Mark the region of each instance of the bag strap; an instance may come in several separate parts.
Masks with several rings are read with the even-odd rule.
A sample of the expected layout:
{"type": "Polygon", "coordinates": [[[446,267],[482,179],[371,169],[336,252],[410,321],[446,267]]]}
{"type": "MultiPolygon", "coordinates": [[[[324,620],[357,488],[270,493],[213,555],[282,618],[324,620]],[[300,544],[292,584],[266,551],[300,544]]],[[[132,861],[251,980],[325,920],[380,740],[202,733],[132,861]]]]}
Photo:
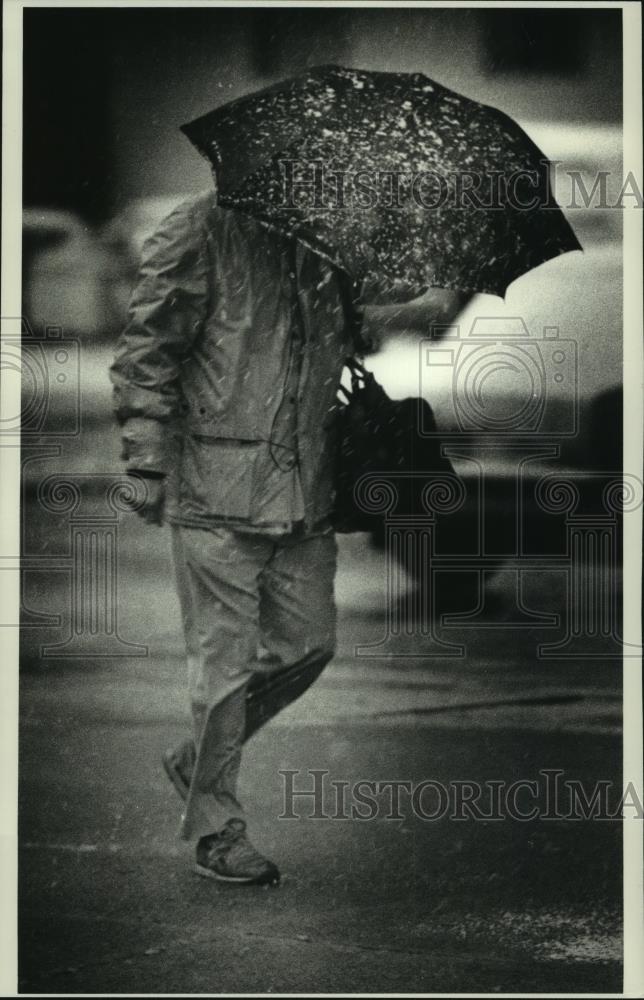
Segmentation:
{"type": "Polygon", "coordinates": [[[350,356],[345,358],[344,365],[349,370],[351,377],[351,391],[341,385],[338,391],[343,393],[346,398],[347,404],[359,392],[374,384],[375,384],[375,376],[369,371],[364,366],[355,356],[350,356]]]}
{"type": "Polygon", "coordinates": [[[361,335],[363,320],[361,312],[356,307],[356,284],[347,272],[341,268],[337,268],[339,291],[345,316],[346,326],[350,336],[354,355],[363,360],[367,347],[361,335]]]}
{"type": "Polygon", "coordinates": [[[357,358],[353,357],[345,359],[345,364],[351,374],[352,389],[354,393],[374,382],[375,378],[373,374],[367,370],[361,362],[357,358]]]}

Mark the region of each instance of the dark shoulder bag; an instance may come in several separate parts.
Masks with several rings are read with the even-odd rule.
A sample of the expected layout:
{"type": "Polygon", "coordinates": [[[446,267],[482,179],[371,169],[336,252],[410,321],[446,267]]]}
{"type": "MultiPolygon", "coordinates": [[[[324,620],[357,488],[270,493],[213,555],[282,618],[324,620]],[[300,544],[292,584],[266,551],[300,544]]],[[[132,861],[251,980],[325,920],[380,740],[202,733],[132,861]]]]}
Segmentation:
{"type": "Polygon", "coordinates": [[[360,500],[358,485],[366,474],[381,476],[385,481],[389,478],[396,491],[395,514],[420,515],[424,513],[421,501],[422,491],[434,474],[446,473],[455,476],[450,460],[442,455],[434,414],[428,402],[420,398],[408,398],[397,401],[391,399],[372,374],[355,358],[348,358],[345,363],[351,374],[351,388],[340,388],[343,398],[337,412],[337,442],[335,483],[336,495],[333,519],[335,530],[342,533],[380,531],[384,515],[371,513],[360,500]]]}

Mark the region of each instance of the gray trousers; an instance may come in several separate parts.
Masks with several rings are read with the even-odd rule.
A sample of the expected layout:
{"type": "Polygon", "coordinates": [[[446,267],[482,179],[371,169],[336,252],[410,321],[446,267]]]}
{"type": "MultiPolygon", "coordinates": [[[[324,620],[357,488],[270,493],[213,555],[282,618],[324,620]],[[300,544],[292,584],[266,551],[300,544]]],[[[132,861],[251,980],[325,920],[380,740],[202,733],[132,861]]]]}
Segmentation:
{"type": "Polygon", "coordinates": [[[194,731],[190,786],[181,832],[183,839],[194,839],[216,831],[231,817],[244,815],[237,797],[237,784],[243,743],[263,724],[307,689],[333,656],[335,649],[336,615],[333,590],[337,550],[334,532],[330,529],[307,535],[298,532],[277,537],[217,527],[201,529],[173,525],[173,554],[187,650],[189,689],[194,731]]]}

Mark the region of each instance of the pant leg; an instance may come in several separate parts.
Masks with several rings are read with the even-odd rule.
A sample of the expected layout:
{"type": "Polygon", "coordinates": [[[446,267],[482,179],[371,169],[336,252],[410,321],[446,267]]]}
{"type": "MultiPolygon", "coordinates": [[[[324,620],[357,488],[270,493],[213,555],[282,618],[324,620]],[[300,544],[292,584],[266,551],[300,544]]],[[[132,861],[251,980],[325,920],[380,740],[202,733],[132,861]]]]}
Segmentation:
{"type": "Polygon", "coordinates": [[[263,568],[271,557],[273,546],[270,540],[258,536],[244,535],[228,529],[195,529],[176,526],[173,530],[177,583],[185,628],[189,670],[190,696],[195,736],[196,758],[182,828],[183,839],[197,838],[218,829],[231,817],[244,815],[237,798],[237,781],[246,726],[246,696],[248,683],[255,670],[259,628],[259,581],[263,568]]]}
{"type": "Polygon", "coordinates": [[[334,654],[336,643],[336,610],[334,596],[334,583],[337,559],[337,546],[334,531],[328,531],[304,537],[288,536],[276,543],[272,557],[263,569],[260,580],[260,628],[261,642],[266,652],[256,663],[257,671],[247,689],[246,739],[272,717],[298,697],[315,681],[334,654]]]}
{"type": "MultiPolygon", "coordinates": [[[[172,525],[171,530],[172,549],[176,588],[180,607],[187,657],[187,673],[188,689],[191,694],[195,691],[199,682],[200,669],[200,653],[199,636],[196,621],[196,603],[191,589],[190,574],[186,561],[186,553],[183,546],[180,526],[172,525]]],[[[198,742],[202,726],[202,719],[196,720],[193,709],[194,741],[198,742]]]]}

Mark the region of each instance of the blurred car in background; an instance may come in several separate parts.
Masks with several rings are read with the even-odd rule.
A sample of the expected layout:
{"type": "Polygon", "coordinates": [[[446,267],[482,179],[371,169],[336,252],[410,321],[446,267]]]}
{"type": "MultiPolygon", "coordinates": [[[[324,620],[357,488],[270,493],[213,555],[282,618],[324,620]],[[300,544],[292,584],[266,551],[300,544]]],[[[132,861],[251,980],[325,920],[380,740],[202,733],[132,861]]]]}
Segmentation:
{"type": "Polygon", "coordinates": [[[121,325],[131,284],[132,261],[124,243],[103,235],[72,212],[35,207],[23,211],[23,311],[32,329],[42,330],[53,326],[62,327],[66,335],[92,339],[109,336],[121,325]]]}

